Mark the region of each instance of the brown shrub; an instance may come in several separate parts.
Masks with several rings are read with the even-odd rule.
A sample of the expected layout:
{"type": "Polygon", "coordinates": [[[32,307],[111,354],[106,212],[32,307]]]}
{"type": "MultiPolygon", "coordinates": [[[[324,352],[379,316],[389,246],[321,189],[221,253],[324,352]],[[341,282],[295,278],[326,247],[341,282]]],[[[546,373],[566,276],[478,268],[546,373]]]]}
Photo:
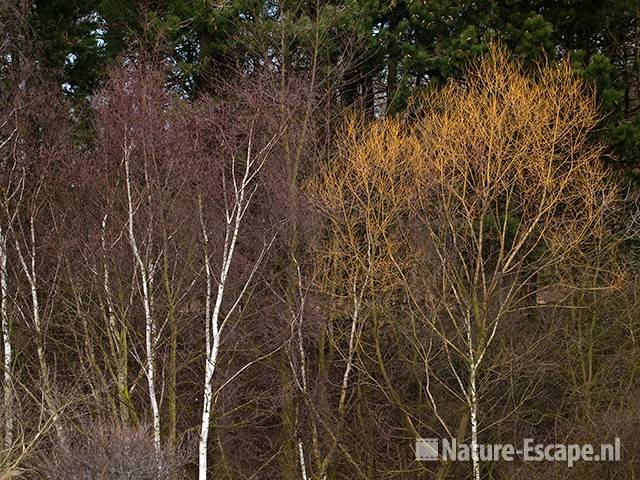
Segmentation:
{"type": "Polygon", "coordinates": [[[68,431],[63,440],[57,441],[46,454],[42,456],[36,469],[48,480],[167,480],[178,469],[176,462],[172,462],[164,451],[155,452],[152,436],[147,428],[125,426],[117,427],[101,424],[91,424],[80,430],[68,431]]]}

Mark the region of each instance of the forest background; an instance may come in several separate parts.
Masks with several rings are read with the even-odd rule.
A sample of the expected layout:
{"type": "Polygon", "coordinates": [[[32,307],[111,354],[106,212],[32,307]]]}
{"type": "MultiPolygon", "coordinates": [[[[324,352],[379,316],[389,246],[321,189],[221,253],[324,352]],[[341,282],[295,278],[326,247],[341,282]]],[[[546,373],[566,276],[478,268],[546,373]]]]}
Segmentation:
{"type": "Polygon", "coordinates": [[[640,5],[637,0],[587,1],[250,1],[3,0],[0,12],[0,312],[3,339],[0,478],[89,479],[248,478],[316,479],[449,478],[634,478],[639,474],[640,312],[638,249],[640,216],[640,5]],[[547,443],[607,443],[621,437],[623,461],[583,463],[571,469],[559,463],[489,463],[477,458],[477,443],[518,443],[529,436],[547,443]],[[413,442],[417,436],[466,440],[474,453],[470,462],[415,463],[413,442]]]}

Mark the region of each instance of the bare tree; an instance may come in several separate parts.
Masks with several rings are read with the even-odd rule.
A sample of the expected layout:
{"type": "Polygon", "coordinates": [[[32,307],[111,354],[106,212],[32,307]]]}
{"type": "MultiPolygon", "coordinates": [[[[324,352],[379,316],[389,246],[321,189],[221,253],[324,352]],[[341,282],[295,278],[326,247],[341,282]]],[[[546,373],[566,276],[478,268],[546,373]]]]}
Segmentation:
{"type": "MultiPolygon", "coordinates": [[[[411,151],[407,146],[401,123],[386,121],[371,125],[355,117],[347,121],[340,144],[339,154],[324,166],[310,190],[314,204],[326,220],[326,231],[321,232],[317,254],[319,289],[329,299],[325,313],[332,318],[330,340],[339,354],[339,383],[333,423],[321,422],[330,439],[325,452],[319,452],[316,440],[316,463],[314,475],[322,479],[327,478],[328,469],[336,450],[346,451],[342,445],[341,430],[346,418],[354,368],[365,369],[362,357],[369,355],[362,343],[363,332],[368,333],[376,329],[376,305],[381,302],[398,286],[399,278],[393,259],[393,253],[398,254],[396,240],[403,216],[407,214],[411,190],[409,162],[411,151]],[[349,320],[343,325],[342,317],[349,320]],[[339,307],[334,303],[339,299],[339,307]]],[[[359,465],[346,455],[350,462],[362,477],[366,477],[359,465]]]]}
{"type": "MultiPolygon", "coordinates": [[[[8,254],[7,245],[7,233],[4,227],[0,227],[0,315],[3,349],[3,388],[4,448],[11,448],[13,441],[13,431],[14,417],[12,412],[13,406],[13,388],[12,384],[13,366],[13,347],[11,337],[11,329],[8,308],[8,282],[7,259],[8,254]]],[[[10,163],[10,159],[7,150],[16,133],[17,129],[13,127],[6,135],[0,144],[0,150],[2,157],[4,171],[10,163]]],[[[0,131],[4,131],[6,126],[10,124],[11,120],[10,116],[2,122],[0,131]]]]}
{"type": "MultiPolygon", "coordinates": [[[[270,245],[271,241],[266,242],[242,284],[237,294],[229,298],[228,288],[229,274],[245,217],[257,188],[260,173],[278,136],[271,137],[258,151],[254,151],[254,133],[252,124],[248,133],[246,153],[231,152],[229,179],[224,168],[222,174],[222,186],[224,193],[224,238],[219,270],[215,275],[211,265],[209,242],[209,235],[204,212],[206,204],[199,198],[199,207],[202,229],[202,238],[206,279],[205,336],[206,359],[203,389],[203,406],[199,439],[198,462],[199,480],[207,480],[208,442],[213,394],[213,378],[216,370],[223,334],[230,318],[238,307],[270,245]],[[230,302],[225,314],[222,310],[224,299],[230,302]],[[214,282],[218,282],[214,293],[214,282]]],[[[248,368],[252,362],[244,366],[241,370],[248,368]]],[[[240,373],[238,372],[224,384],[240,373]]]]}
{"type": "MultiPolygon", "coordinates": [[[[525,76],[509,62],[504,51],[495,48],[462,85],[453,84],[425,101],[415,132],[421,150],[414,158],[417,192],[414,213],[420,225],[415,249],[422,260],[417,271],[404,272],[414,306],[422,322],[428,326],[440,345],[460,396],[468,408],[473,476],[477,480],[481,477],[478,443],[481,430],[481,378],[491,371],[482,369],[492,354],[492,348],[504,321],[514,321],[533,308],[537,289],[545,285],[571,287],[572,277],[561,274],[563,265],[573,265],[608,238],[608,223],[617,203],[617,190],[601,160],[603,148],[589,136],[599,119],[593,98],[573,76],[568,64],[542,70],[533,79],[525,76]]],[[[431,349],[424,348],[426,376],[434,381],[439,375],[429,368],[431,349]]],[[[433,409],[437,412],[437,400],[427,391],[433,409]]]]}

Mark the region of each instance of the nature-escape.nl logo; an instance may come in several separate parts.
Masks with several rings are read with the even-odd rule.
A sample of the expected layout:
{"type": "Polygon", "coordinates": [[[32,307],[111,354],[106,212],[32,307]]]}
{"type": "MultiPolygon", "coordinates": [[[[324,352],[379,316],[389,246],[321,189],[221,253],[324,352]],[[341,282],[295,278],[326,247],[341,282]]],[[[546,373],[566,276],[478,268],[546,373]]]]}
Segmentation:
{"type": "Polygon", "coordinates": [[[474,449],[478,461],[487,462],[523,460],[536,462],[545,461],[564,462],[571,468],[578,461],[620,461],[621,444],[620,439],[616,437],[613,443],[598,444],[545,444],[537,443],[531,438],[524,438],[522,445],[508,444],[477,444],[475,449],[469,443],[459,443],[456,439],[417,438],[415,445],[416,461],[472,461],[474,456],[474,449]]]}

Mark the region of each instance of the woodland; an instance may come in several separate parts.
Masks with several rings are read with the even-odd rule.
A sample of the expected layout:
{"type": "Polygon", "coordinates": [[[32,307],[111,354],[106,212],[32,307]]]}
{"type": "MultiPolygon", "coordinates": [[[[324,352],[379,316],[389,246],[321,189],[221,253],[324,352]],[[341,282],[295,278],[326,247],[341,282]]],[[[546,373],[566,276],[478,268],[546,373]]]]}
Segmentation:
{"type": "Polygon", "coordinates": [[[454,1],[450,0],[0,0],[0,437],[0,480],[133,480],[634,479],[640,475],[640,5],[637,0],[454,1]],[[617,461],[488,461],[480,457],[481,444],[521,444],[527,438],[543,444],[620,444],[617,461]],[[452,439],[470,446],[468,461],[416,461],[417,438],[452,439]]]}

